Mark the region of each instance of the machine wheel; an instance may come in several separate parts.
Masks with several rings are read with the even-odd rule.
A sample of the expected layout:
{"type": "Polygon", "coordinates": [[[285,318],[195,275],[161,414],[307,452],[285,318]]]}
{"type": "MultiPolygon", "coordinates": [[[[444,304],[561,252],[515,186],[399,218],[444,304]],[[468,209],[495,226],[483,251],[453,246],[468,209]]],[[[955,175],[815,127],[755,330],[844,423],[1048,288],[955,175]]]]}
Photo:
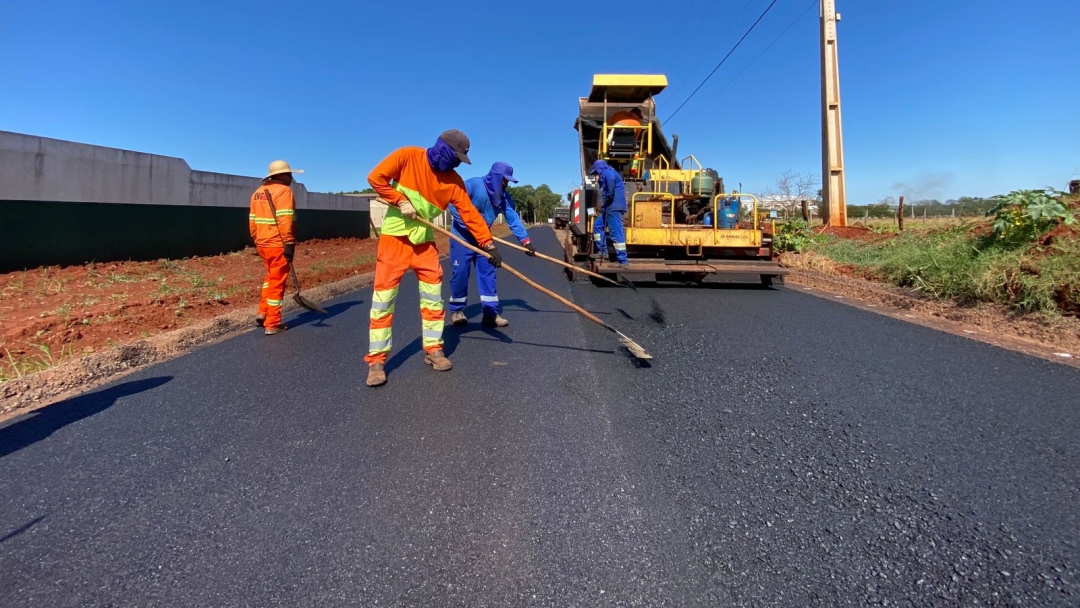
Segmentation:
{"type": "Polygon", "coordinates": [[[782,275],[761,275],[760,277],[762,285],[767,287],[780,286],[784,286],[784,279],[782,275]]]}

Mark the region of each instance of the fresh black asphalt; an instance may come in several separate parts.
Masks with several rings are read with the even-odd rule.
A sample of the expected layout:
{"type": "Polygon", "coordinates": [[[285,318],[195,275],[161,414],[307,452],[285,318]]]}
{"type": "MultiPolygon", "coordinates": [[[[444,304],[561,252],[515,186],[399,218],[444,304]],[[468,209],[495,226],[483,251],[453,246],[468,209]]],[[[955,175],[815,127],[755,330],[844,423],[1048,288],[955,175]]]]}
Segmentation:
{"type": "MultiPolygon", "coordinates": [[[[636,291],[568,282],[557,267],[508,252],[507,262],[591,310],[644,346],[656,359],[642,366],[607,332],[503,272],[499,286],[510,328],[481,329],[474,287],[471,326],[445,331],[454,370],[440,374],[423,365],[416,281],[410,276],[401,284],[388,385],[372,390],[363,385],[370,288],[325,304],[332,316],[298,315],[288,333],[269,338],[254,330],[0,425],[0,606],[589,606],[1078,605],[1080,371],[809,296],[796,288],[765,289],[754,285],[642,286],[636,291]]],[[[557,254],[555,236],[546,228],[532,230],[541,251],[557,254]]]]}

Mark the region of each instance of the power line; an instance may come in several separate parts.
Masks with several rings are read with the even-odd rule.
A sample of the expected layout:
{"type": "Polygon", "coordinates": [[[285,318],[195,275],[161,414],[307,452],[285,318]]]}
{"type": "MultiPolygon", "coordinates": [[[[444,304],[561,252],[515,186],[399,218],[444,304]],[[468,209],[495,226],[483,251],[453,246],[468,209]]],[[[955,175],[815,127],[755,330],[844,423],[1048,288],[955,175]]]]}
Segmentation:
{"type": "Polygon", "coordinates": [[[705,108],[736,80],[777,42],[808,13],[811,8],[818,4],[819,0],[812,0],[805,10],[794,20],[752,60],[708,100],[703,104],[689,116],[675,126],[681,126],[698,114],[701,110],[705,108]]]}
{"type": "Polygon", "coordinates": [[[698,62],[689,73],[687,77],[692,76],[705,60],[725,37],[730,30],[754,0],[747,0],[743,7],[735,17],[728,25],[725,29],[716,39],[712,46],[701,57],[698,62]]]}
{"type": "Polygon", "coordinates": [[[696,0],[690,0],[688,5],[667,43],[661,53],[657,57],[654,67],[654,71],[658,68],[661,60],[668,48],[674,40],[685,19],[696,0]]]}
{"type": "Polygon", "coordinates": [[[712,0],[700,19],[698,19],[694,28],[689,36],[685,38],[683,45],[670,64],[667,71],[670,71],[674,67],[678,60],[685,50],[690,41],[694,36],[705,19],[712,10],[715,4],[715,0],[712,0]]]}
{"type": "Polygon", "coordinates": [[[761,14],[751,27],[747,30],[735,45],[713,69],[709,74],[675,111],[665,122],[670,121],[702,87],[715,73],[731,55],[760,22],[776,3],[779,0],[773,0],[761,14]]]}

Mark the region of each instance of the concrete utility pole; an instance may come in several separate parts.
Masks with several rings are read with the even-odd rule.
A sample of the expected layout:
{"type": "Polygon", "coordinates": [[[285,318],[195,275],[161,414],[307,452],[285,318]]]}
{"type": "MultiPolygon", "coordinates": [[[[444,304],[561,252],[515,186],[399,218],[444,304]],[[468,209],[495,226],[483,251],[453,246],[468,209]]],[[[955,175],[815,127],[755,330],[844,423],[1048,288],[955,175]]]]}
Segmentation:
{"type": "Polygon", "coordinates": [[[822,191],[823,203],[821,212],[825,223],[834,226],[846,226],[847,222],[840,100],[836,23],[842,18],[835,10],[835,0],[820,0],[822,119],[822,191]]]}

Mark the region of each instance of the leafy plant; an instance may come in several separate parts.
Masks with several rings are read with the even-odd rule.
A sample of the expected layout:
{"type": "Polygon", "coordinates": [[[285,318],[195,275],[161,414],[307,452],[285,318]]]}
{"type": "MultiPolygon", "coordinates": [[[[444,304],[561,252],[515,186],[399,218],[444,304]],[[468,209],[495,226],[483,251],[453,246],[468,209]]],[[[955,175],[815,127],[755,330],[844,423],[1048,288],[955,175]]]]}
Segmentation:
{"type": "Polygon", "coordinates": [[[994,197],[995,205],[987,212],[987,216],[993,216],[992,233],[995,239],[1000,242],[1012,244],[1030,243],[1059,223],[1073,224],[1075,219],[1060,199],[1064,194],[1048,187],[1044,190],[1017,190],[1005,195],[994,197]]]}
{"type": "Polygon", "coordinates": [[[785,252],[789,251],[798,253],[803,251],[814,241],[814,235],[807,223],[800,219],[793,219],[777,224],[774,236],[774,249],[778,252],[785,252]]]}

